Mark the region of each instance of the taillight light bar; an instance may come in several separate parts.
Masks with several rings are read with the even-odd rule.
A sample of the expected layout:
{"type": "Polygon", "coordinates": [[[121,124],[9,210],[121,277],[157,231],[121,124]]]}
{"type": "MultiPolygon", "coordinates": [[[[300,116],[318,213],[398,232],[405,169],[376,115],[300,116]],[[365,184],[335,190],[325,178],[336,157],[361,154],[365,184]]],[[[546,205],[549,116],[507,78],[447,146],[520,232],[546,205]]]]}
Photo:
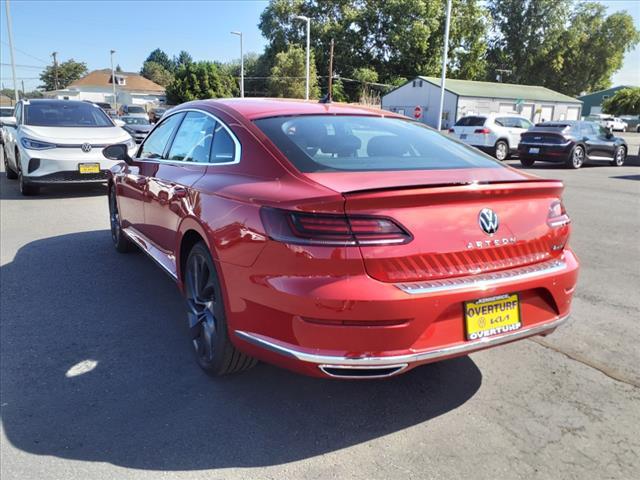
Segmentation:
{"type": "Polygon", "coordinates": [[[489,134],[491,133],[490,129],[486,128],[477,128],[479,129],[475,129],[474,132],[476,134],[489,134]]]}
{"type": "Polygon", "coordinates": [[[403,244],[412,240],[412,236],[392,219],[385,217],[359,215],[321,214],[291,211],[268,207],[261,207],[261,218],[267,234],[274,240],[292,244],[353,246],[358,245],[374,245],[403,244]]]}
{"type": "Polygon", "coordinates": [[[553,228],[556,228],[567,225],[572,222],[571,221],[561,200],[555,200],[550,204],[547,222],[548,225],[553,228]]]}

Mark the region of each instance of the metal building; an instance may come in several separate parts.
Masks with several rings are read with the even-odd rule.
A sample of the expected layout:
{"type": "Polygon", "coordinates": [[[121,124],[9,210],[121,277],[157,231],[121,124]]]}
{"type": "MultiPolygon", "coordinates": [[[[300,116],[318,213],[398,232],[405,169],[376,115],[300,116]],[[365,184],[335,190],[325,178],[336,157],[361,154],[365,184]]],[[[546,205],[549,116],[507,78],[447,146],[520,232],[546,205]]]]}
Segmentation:
{"type": "MultiPolygon", "coordinates": [[[[580,119],[582,102],[576,99],[540,86],[523,85],[451,79],[446,79],[442,127],[449,128],[461,117],[472,114],[507,113],[517,112],[535,122],[550,120],[573,120],[580,119]]],[[[436,128],[440,94],[440,78],[419,76],[382,96],[382,108],[415,118],[431,126],[436,128]]]]}

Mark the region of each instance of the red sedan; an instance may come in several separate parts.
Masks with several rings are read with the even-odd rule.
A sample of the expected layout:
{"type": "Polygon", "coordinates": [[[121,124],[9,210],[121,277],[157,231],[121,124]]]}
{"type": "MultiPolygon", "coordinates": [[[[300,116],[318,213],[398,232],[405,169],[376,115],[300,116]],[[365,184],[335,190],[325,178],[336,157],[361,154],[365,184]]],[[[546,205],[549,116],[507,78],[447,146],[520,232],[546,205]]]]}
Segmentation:
{"type": "Polygon", "coordinates": [[[423,364],[550,332],[567,320],[578,274],[578,259],[568,247],[570,221],[561,202],[562,182],[542,179],[516,170],[416,122],[388,112],[345,105],[262,99],[236,99],[189,102],[167,112],[130,159],[125,145],[112,145],[103,151],[108,158],[122,160],[109,177],[109,201],[112,238],[118,252],[138,246],[175,280],[186,298],[188,321],[198,364],[211,374],[220,375],[245,370],[258,359],[309,375],[344,378],[390,377],[423,364]]]}

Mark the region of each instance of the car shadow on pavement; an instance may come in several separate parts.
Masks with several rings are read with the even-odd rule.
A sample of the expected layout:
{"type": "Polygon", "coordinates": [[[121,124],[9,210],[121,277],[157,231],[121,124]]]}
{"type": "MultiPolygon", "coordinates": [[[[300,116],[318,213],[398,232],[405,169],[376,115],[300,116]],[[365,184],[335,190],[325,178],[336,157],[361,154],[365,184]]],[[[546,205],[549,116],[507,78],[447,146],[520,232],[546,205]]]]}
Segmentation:
{"type": "Polygon", "coordinates": [[[4,173],[0,173],[0,200],[35,200],[80,197],[106,195],[106,184],[78,184],[54,185],[42,187],[38,195],[30,196],[25,196],[20,193],[18,182],[17,180],[9,180],[4,173]]]}
{"type": "Polygon", "coordinates": [[[112,248],[108,230],[66,235],[35,241],[21,248],[12,261],[1,268],[1,410],[4,433],[13,446],[29,453],[86,461],[107,462],[129,468],[157,470],[186,470],[277,465],[323,454],[413,427],[459,407],[474,395],[482,383],[482,374],[468,356],[417,368],[405,375],[382,381],[340,381],[310,378],[262,364],[242,374],[212,380],[195,365],[187,337],[182,300],[173,282],[142,254],[119,255],[112,248]]]}

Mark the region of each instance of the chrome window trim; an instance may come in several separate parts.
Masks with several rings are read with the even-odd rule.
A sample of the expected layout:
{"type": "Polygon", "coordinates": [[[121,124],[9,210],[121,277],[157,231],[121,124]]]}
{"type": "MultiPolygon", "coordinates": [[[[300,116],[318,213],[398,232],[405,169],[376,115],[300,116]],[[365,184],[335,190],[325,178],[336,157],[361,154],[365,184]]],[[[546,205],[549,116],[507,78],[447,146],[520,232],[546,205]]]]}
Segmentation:
{"type": "MultiPolygon", "coordinates": [[[[187,109],[182,109],[163,115],[161,121],[157,123],[151,131],[147,135],[144,142],[139,147],[139,152],[141,152],[146,140],[155,130],[159,126],[172,116],[185,112],[194,112],[204,114],[212,118],[224,128],[230,136],[234,143],[235,147],[235,151],[234,160],[227,162],[206,163],[192,162],[188,162],[181,160],[155,159],[142,158],[136,156],[133,161],[140,162],[146,162],[161,163],[177,165],[202,166],[214,166],[231,165],[240,163],[242,151],[242,145],[233,132],[226,124],[216,116],[204,110],[193,108],[189,108],[187,109]]],[[[178,126],[179,131],[180,126],[178,126]]]]}
{"type": "Polygon", "coordinates": [[[351,356],[327,355],[312,353],[303,350],[299,347],[259,334],[236,329],[235,334],[241,339],[266,350],[301,361],[319,365],[364,367],[365,366],[392,367],[405,363],[410,364],[416,362],[434,360],[451,356],[470,353],[477,350],[495,346],[531,336],[542,334],[558,327],[569,319],[569,314],[562,316],[558,316],[549,321],[518,329],[509,333],[467,341],[441,347],[434,347],[408,354],[391,356],[351,356]]]}

